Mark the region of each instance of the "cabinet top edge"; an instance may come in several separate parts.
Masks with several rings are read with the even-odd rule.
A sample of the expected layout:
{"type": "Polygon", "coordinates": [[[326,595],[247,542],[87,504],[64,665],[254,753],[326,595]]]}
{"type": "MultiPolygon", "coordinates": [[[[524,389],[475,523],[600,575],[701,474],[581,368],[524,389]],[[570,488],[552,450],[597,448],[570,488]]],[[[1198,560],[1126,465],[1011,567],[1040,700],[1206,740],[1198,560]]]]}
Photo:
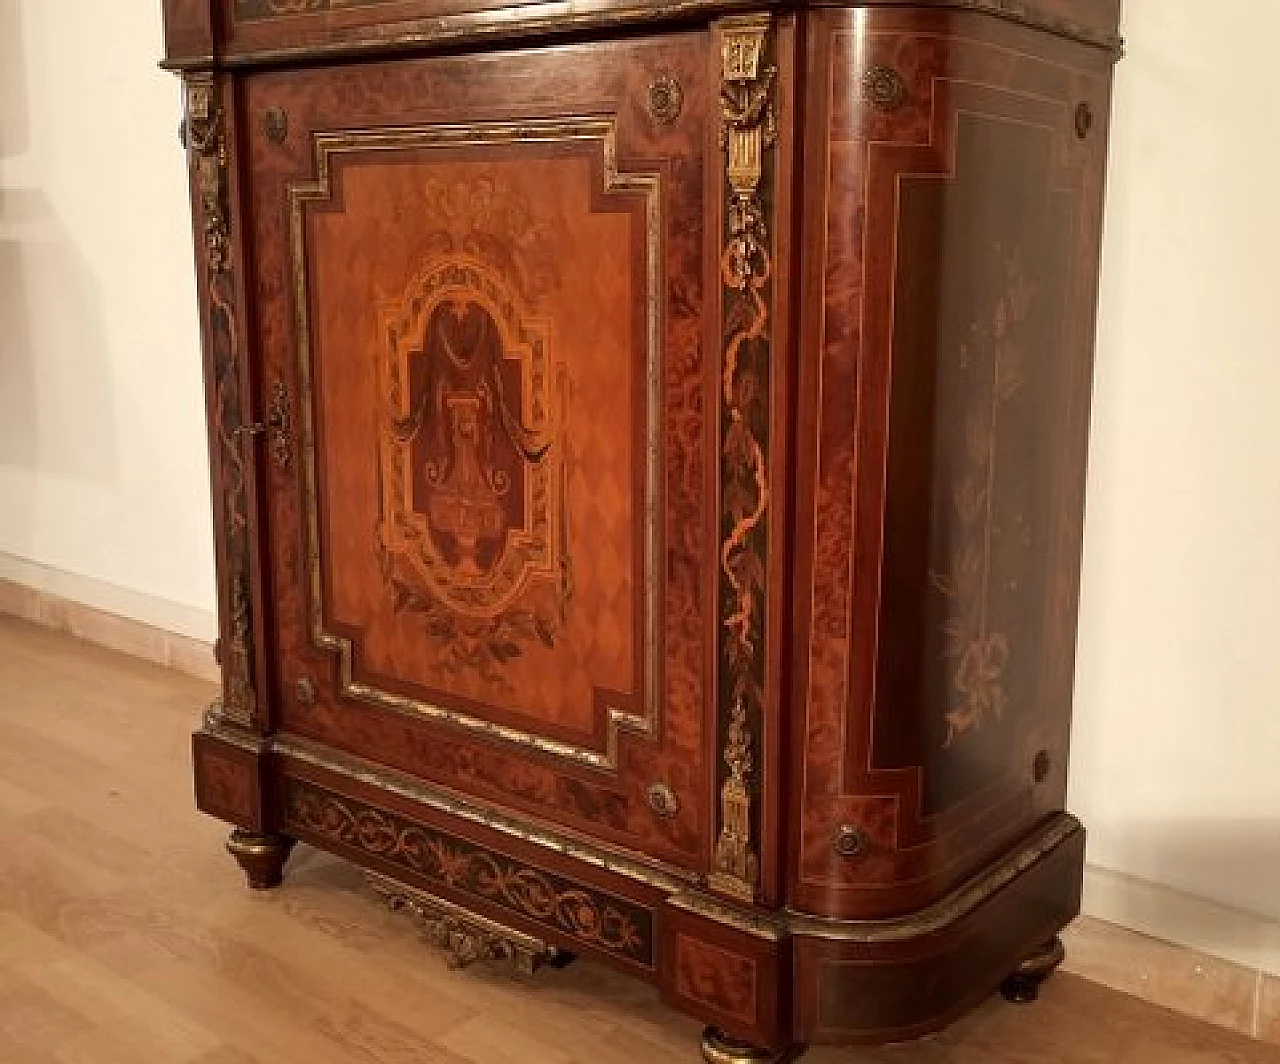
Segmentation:
{"type": "Polygon", "coordinates": [[[687,24],[748,11],[794,11],[810,8],[917,8],[979,13],[1012,21],[1120,55],[1120,0],[864,0],[860,3],[843,3],[838,0],[593,0],[201,0],[163,0],[166,49],[162,66],[174,71],[224,69],[304,63],[352,56],[420,53],[608,31],[687,24]]]}

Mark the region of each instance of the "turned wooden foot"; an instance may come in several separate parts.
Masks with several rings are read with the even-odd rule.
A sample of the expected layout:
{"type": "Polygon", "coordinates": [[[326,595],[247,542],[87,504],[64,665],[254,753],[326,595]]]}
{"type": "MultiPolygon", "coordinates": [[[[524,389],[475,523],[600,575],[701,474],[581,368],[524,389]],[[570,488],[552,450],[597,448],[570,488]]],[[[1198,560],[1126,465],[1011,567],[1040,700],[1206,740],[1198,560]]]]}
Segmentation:
{"type": "Polygon", "coordinates": [[[1040,985],[1058,968],[1066,955],[1061,939],[1056,936],[1035,950],[1001,985],[1001,992],[1005,999],[1014,1003],[1033,1003],[1038,997],[1040,985]]]}
{"type": "Polygon", "coordinates": [[[250,888],[257,890],[271,889],[279,886],[283,878],[283,867],[296,841],[286,836],[259,834],[238,829],[232,832],[225,846],[245,872],[250,888]]]}
{"type": "Polygon", "coordinates": [[[701,1045],[703,1060],[709,1064],[775,1064],[793,1058],[790,1052],[776,1053],[730,1039],[714,1028],[708,1026],[704,1031],[701,1045]]]}

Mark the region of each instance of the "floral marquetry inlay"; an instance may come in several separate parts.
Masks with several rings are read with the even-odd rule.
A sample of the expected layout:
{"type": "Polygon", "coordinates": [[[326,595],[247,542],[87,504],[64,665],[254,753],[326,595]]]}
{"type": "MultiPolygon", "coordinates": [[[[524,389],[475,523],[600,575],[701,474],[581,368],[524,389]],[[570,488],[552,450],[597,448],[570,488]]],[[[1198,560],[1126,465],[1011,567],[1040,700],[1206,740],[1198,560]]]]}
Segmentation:
{"type": "Polygon", "coordinates": [[[381,437],[380,557],[399,609],[423,614],[427,635],[445,672],[472,670],[487,682],[503,684],[502,664],[533,646],[552,646],[573,594],[566,514],[562,403],[567,390],[564,370],[552,361],[547,325],[523,310],[499,273],[463,252],[431,260],[411,281],[402,299],[384,310],[386,342],[382,389],[386,402],[381,437]]]}
{"type": "Polygon", "coordinates": [[[777,70],[770,60],[775,35],[768,16],[725,21],[722,31],[722,145],[725,155],[725,228],[721,267],[723,291],[721,546],[720,718],[724,772],[720,794],[720,829],[710,882],[714,888],[745,901],[754,901],[759,874],[754,781],[764,703],[765,608],[767,575],[767,517],[770,501],[768,437],[772,317],[772,187],[776,124],[774,93],[777,70]]]}
{"type": "Polygon", "coordinates": [[[541,923],[576,940],[646,966],[652,965],[652,918],[648,912],[621,899],[612,897],[407,819],[297,781],[285,783],[284,828],[301,836],[350,847],[406,869],[422,878],[541,923]]]}
{"type": "Polygon", "coordinates": [[[950,603],[944,627],[944,652],[950,664],[951,708],[946,714],[948,746],[1002,716],[1008,700],[1003,679],[1014,647],[1009,633],[991,626],[988,609],[992,564],[997,455],[996,442],[1001,412],[1024,385],[1026,352],[1022,333],[1035,295],[1035,286],[1027,276],[1018,250],[995,245],[991,253],[999,259],[1005,285],[981,317],[971,323],[968,338],[959,346],[960,370],[967,374],[987,374],[980,401],[968,411],[965,421],[962,470],[952,490],[951,503],[958,531],[948,570],[930,573],[931,584],[950,603]]]}

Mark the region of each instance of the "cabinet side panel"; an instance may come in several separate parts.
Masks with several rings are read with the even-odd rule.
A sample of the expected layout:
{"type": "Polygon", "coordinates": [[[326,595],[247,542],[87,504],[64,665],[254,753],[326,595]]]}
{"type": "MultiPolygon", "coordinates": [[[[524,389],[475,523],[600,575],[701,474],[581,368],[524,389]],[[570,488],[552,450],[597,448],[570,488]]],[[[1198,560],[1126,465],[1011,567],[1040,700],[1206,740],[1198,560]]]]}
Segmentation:
{"type": "Polygon", "coordinates": [[[809,141],[826,149],[809,189],[805,244],[822,250],[822,273],[810,270],[802,331],[801,456],[813,479],[799,500],[797,534],[797,766],[804,792],[794,825],[793,898],[798,906],[843,917],[893,915],[927,905],[1014,843],[1064,802],[1110,69],[1102,53],[985,16],[906,11],[823,15],[810,34],[809,141]]]}

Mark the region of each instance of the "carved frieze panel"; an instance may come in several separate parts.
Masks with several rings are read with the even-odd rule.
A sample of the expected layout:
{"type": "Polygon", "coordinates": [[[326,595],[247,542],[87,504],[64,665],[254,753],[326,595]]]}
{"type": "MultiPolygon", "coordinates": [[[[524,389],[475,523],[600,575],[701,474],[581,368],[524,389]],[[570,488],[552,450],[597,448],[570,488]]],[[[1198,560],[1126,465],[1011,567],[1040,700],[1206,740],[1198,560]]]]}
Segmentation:
{"type": "Polygon", "coordinates": [[[653,914],[628,901],[528,865],[513,858],[357,800],[333,794],[313,784],[287,779],[282,787],[283,829],[332,845],[336,844],[400,867],[429,882],[441,884],[462,899],[469,896],[501,909],[540,923],[573,940],[646,967],[653,966],[653,914]]]}

